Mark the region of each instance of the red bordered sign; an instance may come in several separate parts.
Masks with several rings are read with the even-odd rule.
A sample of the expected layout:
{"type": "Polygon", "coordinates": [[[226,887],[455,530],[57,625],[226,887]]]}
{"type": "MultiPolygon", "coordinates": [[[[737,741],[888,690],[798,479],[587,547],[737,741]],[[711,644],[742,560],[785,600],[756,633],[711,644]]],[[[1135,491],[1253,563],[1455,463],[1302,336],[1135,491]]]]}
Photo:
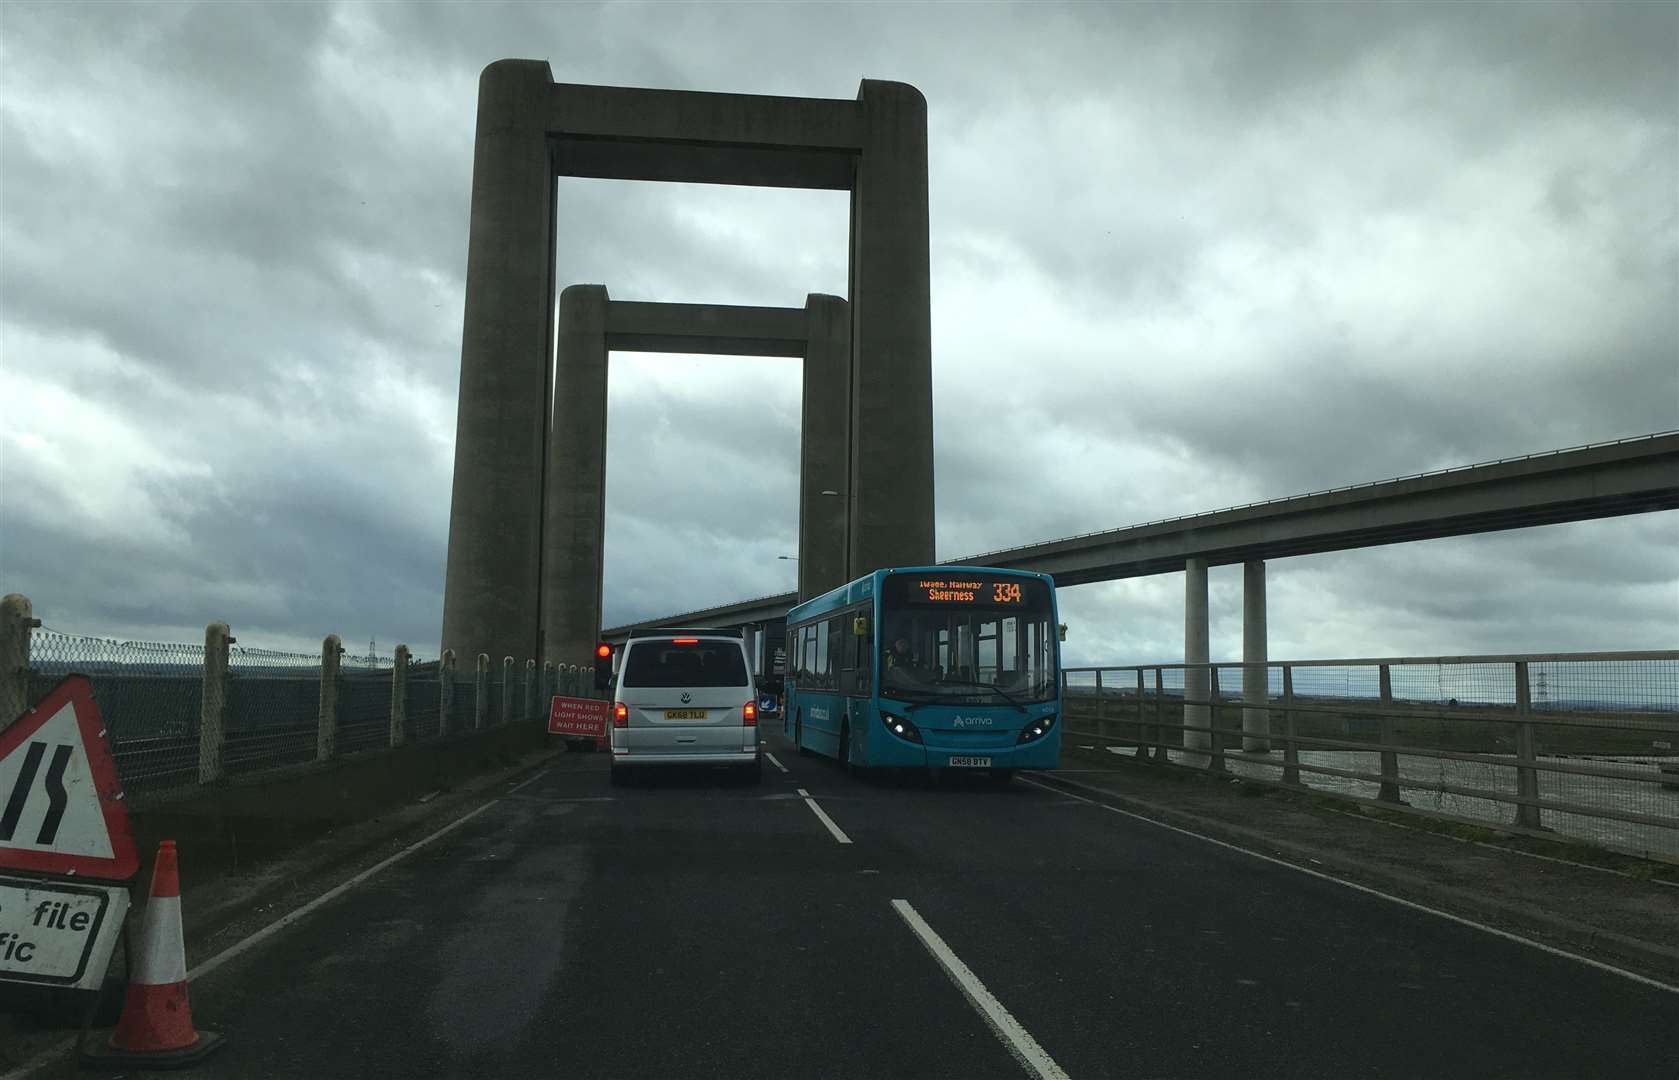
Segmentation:
{"type": "Polygon", "coordinates": [[[612,706],[611,702],[595,699],[555,696],[552,700],[549,722],[547,730],[552,734],[601,738],[605,735],[607,722],[612,706]]]}
{"type": "Polygon", "coordinates": [[[137,873],[138,859],[117,772],[88,678],[72,674],[0,734],[0,868],[111,881],[129,880],[137,873]]]}

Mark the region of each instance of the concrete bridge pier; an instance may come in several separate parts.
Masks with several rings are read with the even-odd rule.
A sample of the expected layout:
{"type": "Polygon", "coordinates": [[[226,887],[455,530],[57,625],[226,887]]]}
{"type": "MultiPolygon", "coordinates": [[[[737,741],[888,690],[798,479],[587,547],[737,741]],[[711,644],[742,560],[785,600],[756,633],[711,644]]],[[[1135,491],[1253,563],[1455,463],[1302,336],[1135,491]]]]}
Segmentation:
{"type": "MultiPolygon", "coordinates": [[[[1184,661],[1186,665],[1204,665],[1209,663],[1209,637],[1207,564],[1204,558],[1188,558],[1185,563],[1185,630],[1184,661]]],[[[1208,731],[1186,730],[1191,725],[1208,728],[1211,711],[1207,705],[1184,704],[1183,709],[1183,744],[1186,750],[1206,750],[1211,748],[1211,736],[1208,731]]],[[[1184,673],[1184,700],[1208,701],[1210,692],[1210,670],[1206,667],[1186,667],[1184,673]]],[[[1205,762],[1206,758],[1199,758],[1191,764],[1205,762]]]]}
{"type": "Polygon", "coordinates": [[[541,614],[543,625],[543,660],[575,664],[588,655],[599,632],[603,562],[609,343],[607,339],[608,291],[602,285],[578,284],[563,289],[558,304],[557,361],[554,369],[544,515],[541,614]]]}
{"type": "Polygon", "coordinates": [[[1243,660],[1245,664],[1243,680],[1243,736],[1242,745],[1244,752],[1269,752],[1270,716],[1266,706],[1268,699],[1268,668],[1263,666],[1268,660],[1265,564],[1263,560],[1250,560],[1244,563],[1243,629],[1243,660]]]}

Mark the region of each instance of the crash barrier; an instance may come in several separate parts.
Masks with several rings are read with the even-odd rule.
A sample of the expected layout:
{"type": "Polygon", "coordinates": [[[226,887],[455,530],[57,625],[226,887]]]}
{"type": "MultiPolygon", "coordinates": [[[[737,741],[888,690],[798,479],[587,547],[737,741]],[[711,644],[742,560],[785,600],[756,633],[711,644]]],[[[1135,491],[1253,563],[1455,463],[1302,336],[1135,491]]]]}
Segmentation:
{"type": "Polygon", "coordinates": [[[1641,856],[1679,861],[1679,651],[1653,651],[1239,663],[1127,665],[1067,668],[1063,672],[1067,746],[1083,743],[1146,762],[1201,769],[1246,780],[1359,798],[1418,813],[1589,843],[1641,856]]]}
{"type": "Polygon", "coordinates": [[[402,644],[390,656],[351,653],[336,635],[326,635],[319,655],[240,646],[225,622],[210,622],[202,644],[147,642],[73,634],[40,625],[27,598],[12,594],[0,604],[0,731],[46,694],[68,673],[86,674],[106,725],[124,790],[142,803],[243,775],[398,747],[546,716],[553,695],[596,696],[586,665],[546,663],[485,655],[419,660],[402,644]]]}

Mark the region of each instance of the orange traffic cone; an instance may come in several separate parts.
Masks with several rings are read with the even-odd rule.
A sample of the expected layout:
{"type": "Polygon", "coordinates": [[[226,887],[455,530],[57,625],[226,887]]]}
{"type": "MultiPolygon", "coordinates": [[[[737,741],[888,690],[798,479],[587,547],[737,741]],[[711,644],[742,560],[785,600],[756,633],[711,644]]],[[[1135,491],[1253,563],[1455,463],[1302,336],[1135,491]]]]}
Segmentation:
{"type": "Polygon", "coordinates": [[[180,1067],[204,1058],[222,1043],[219,1034],[195,1031],[189,1005],[176,848],[173,840],[161,841],[152,876],[150,895],[142,915],[138,945],[134,951],[123,1008],[116,1028],[105,1047],[82,1050],[85,1063],[103,1066],[137,1066],[156,1069],[180,1067]]]}

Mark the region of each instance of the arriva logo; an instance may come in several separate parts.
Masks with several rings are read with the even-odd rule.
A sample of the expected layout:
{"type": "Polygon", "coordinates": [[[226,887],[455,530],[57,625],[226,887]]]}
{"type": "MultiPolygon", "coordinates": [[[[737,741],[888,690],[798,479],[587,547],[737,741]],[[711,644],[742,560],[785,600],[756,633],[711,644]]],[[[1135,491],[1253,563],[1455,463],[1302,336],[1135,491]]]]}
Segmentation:
{"type": "Polygon", "coordinates": [[[981,726],[991,726],[994,722],[993,718],[985,716],[968,717],[956,716],[953,720],[953,726],[959,728],[981,726]]]}
{"type": "Polygon", "coordinates": [[[810,712],[812,719],[826,722],[830,719],[829,711],[825,708],[816,707],[811,709],[810,712]]]}

